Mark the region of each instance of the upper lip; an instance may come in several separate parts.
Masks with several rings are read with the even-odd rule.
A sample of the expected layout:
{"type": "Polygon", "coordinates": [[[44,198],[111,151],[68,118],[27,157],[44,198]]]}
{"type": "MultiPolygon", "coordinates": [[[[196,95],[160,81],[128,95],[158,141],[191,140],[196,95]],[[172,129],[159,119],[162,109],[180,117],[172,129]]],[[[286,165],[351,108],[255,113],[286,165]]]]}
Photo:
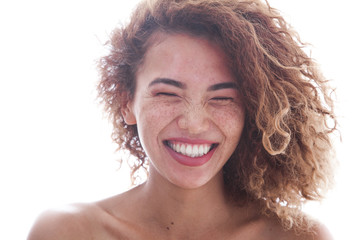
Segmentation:
{"type": "Polygon", "coordinates": [[[216,144],[219,142],[203,139],[197,139],[185,138],[179,137],[181,138],[171,138],[165,139],[165,141],[176,142],[187,144],[216,144]]]}
{"type": "MultiPolygon", "coordinates": [[[[199,139],[192,139],[176,138],[173,138],[165,140],[164,139],[163,144],[166,146],[174,150],[175,150],[175,145],[173,144],[181,144],[181,146],[182,147],[184,147],[185,144],[185,148],[190,145],[196,146],[197,145],[201,146],[204,145],[208,145],[208,150],[206,150],[206,154],[207,153],[218,146],[219,144],[216,142],[207,140],[199,139]]],[[[176,145],[179,146],[180,146],[180,145],[176,145]]],[[[179,151],[178,149],[177,152],[179,151]]]]}

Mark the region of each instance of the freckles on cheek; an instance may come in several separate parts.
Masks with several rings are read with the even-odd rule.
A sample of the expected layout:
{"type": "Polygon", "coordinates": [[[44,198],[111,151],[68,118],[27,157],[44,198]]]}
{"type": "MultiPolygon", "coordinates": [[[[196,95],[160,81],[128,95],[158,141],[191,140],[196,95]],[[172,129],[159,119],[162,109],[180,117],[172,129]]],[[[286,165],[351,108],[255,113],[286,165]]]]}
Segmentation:
{"type": "Polygon", "coordinates": [[[239,108],[231,108],[227,109],[223,109],[222,111],[214,111],[213,115],[218,125],[227,132],[232,134],[237,133],[242,131],[244,123],[245,116],[243,110],[239,108]]]}
{"type": "Polygon", "coordinates": [[[141,113],[147,125],[157,125],[161,123],[170,122],[176,115],[176,108],[168,106],[164,106],[163,104],[151,104],[141,109],[141,113]]]}

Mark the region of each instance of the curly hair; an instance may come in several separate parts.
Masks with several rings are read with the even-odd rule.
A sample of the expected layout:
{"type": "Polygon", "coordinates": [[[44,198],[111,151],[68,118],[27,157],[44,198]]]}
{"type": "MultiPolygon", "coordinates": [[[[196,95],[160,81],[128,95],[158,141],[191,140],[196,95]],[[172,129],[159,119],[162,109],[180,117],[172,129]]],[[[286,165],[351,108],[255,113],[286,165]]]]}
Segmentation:
{"type": "Polygon", "coordinates": [[[136,125],[127,125],[121,113],[122,109],[128,101],[132,100],[136,86],[136,73],[143,60],[147,50],[153,42],[152,37],[158,32],[164,32],[168,34],[183,33],[206,38],[220,46],[231,61],[229,66],[236,76],[239,92],[243,99],[246,113],[245,126],[236,150],[223,168],[225,186],[229,197],[238,204],[245,199],[261,203],[263,214],[278,216],[285,228],[303,229],[307,224],[301,210],[302,204],[308,200],[321,200],[331,184],[333,177],[333,159],[330,133],[336,130],[337,123],[331,94],[333,90],[320,72],[314,60],[305,51],[306,44],[302,43],[298,35],[277,11],[267,3],[255,0],[149,0],[140,3],[126,26],[115,29],[109,42],[109,54],[101,59],[99,63],[101,78],[98,88],[99,96],[114,126],[112,137],[121,150],[125,150],[135,157],[131,164],[133,182],[137,172],[146,167],[148,160],[139,140],[136,125]]]}

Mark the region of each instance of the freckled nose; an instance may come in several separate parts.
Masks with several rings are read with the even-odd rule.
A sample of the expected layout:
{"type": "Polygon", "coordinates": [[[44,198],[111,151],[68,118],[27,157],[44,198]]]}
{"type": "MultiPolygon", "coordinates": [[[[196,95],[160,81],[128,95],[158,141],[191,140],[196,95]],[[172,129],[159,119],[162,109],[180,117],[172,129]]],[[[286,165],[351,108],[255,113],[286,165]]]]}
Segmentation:
{"type": "Polygon", "coordinates": [[[182,129],[186,130],[191,134],[198,134],[202,132],[207,131],[209,128],[209,120],[206,112],[203,108],[202,106],[194,106],[188,108],[184,110],[184,112],[180,117],[178,121],[178,126],[182,129]]]}

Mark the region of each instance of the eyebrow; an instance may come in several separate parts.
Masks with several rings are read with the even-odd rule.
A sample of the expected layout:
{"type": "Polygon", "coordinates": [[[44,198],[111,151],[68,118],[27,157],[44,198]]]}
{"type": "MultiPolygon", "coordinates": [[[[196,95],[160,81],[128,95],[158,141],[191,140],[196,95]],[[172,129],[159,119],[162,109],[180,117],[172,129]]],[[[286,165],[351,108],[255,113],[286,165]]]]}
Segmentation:
{"type": "Polygon", "coordinates": [[[148,87],[152,86],[156,84],[160,84],[161,83],[174,86],[179,88],[184,89],[186,88],[186,85],[183,83],[179,81],[167,78],[157,78],[155,79],[151,82],[150,83],[148,86],[148,87]]]}
{"type": "Polygon", "coordinates": [[[215,84],[211,86],[206,90],[208,91],[214,91],[222,89],[236,89],[237,87],[235,83],[233,82],[223,82],[225,83],[221,83],[215,84]]]}
{"type": "MultiPolygon", "coordinates": [[[[186,89],[186,84],[183,83],[179,81],[167,78],[157,78],[155,79],[149,83],[148,87],[150,87],[157,84],[165,84],[169,85],[174,86],[181,89],[186,89]]],[[[214,91],[224,89],[236,89],[237,87],[235,83],[233,82],[223,82],[225,83],[220,83],[212,85],[206,89],[208,90],[206,91],[214,91]]]]}

